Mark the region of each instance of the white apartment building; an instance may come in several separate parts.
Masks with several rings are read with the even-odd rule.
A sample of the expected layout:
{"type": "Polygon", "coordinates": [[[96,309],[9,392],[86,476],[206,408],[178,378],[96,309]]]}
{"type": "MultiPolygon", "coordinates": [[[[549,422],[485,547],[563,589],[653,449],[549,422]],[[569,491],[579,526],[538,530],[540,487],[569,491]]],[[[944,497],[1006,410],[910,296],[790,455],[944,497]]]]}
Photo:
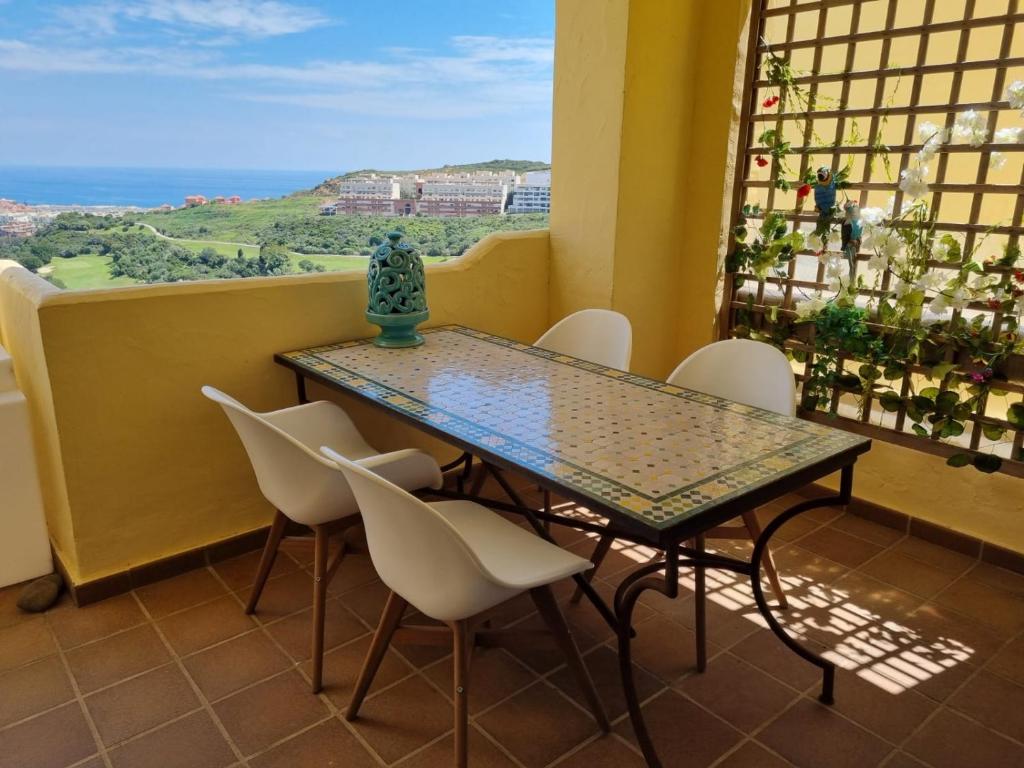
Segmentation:
{"type": "Polygon", "coordinates": [[[508,213],[546,213],[550,211],[551,191],[551,170],[546,171],[533,171],[526,173],[523,182],[515,186],[512,202],[508,209],[508,213]]]}
{"type": "Polygon", "coordinates": [[[355,198],[366,199],[398,199],[400,195],[400,182],[398,178],[393,176],[385,177],[373,175],[339,181],[339,197],[351,199],[355,198]]]}

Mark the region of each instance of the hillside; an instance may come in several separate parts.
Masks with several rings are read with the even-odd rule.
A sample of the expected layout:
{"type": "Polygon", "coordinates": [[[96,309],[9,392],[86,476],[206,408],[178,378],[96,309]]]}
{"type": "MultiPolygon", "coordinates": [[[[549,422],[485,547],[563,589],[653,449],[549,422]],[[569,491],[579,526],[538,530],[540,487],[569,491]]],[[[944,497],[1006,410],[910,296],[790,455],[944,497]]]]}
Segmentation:
{"type": "Polygon", "coordinates": [[[321,196],[326,196],[337,194],[339,181],[367,174],[390,175],[422,174],[433,173],[457,173],[483,171],[511,170],[519,174],[535,170],[546,170],[551,168],[550,164],[538,161],[501,159],[496,159],[478,163],[447,165],[437,168],[406,170],[395,170],[361,169],[327,179],[306,193],[321,196]]]}

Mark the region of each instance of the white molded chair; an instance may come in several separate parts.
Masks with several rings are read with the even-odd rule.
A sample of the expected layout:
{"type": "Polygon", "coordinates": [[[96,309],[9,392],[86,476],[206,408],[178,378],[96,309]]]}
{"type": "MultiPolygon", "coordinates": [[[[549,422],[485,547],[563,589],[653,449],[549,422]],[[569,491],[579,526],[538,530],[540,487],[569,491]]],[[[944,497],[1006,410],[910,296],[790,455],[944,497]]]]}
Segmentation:
{"type": "Polygon", "coordinates": [[[598,309],[585,309],[565,317],[553,326],[535,342],[535,346],[619,370],[628,370],[631,356],[632,335],[630,322],[624,315],[610,310],[598,309]]]}
{"type": "Polygon", "coordinates": [[[561,647],[598,723],[607,732],[609,725],[597,694],[549,585],[591,568],[591,563],[523,529],[475,502],[462,500],[425,503],[394,484],[325,446],[320,451],[337,464],[357,499],[362,512],[370,556],[380,578],[391,591],[345,716],[354,720],[392,638],[398,635],[421,642],[454,643],[455,765],[467,765],[468,670],[471,648],[477,643],[498,642],[506,632],[481,627],[481,613],[528,590],[538,610],[561,647]],[[438,626],[400,627],[402,615],[409,605],[431,618],[446,624],[450,632],[438,626]]]}
{"type": "MultiPolygon", "coordinates": [[[[748,339],[729,339],[716,342],[699,349],[682,361],[667,379],[668,383],[792,417],[796,412],[796,390],[794,373],[784,353],[769,344],[748,339]]],[[[747,535],[756,542],[762,530],[755,511],[751,510],[741,515],[745,527],[723,526],[709,531],[705,538],[742,538],[747,535]]],[[[781,607],[785,609],[788,605],[770,550],[766,547],[763,559],[763,566],[781,607]]]]}
{"type": "MultiPolygon", "coordinates": [[[[696,351],[681,362],[665,381],[670,384],[786,415],[794,416],[796,408],[795,378],[788,359],[782,352],[768,344],[747,339],[730,339],[713,343],[696,351]]],[[[722,526],[705,533],[705,538],[750,538],[756,541],[762,530],[754,509],[740,515],[745,526],[722,526]]],[[[765,572],[782,608],[789,607],[770,552],[767,548],[763,560],[765,572]]],[[[613,543],[612,537],[602,537],[591,558],[597,569],[613,543]]],[[[578,590],[572,600],[577,603],[582,595],[578,590]]]]}
{"type": "Polygon", "coordinates": [[[381,455],[365,441],[343,409],[329,402],[319,401],[265,413],[254,412],[233,398],[210,386],[203,386],[202,394],[220,405],[236,430],[251,461],[261,492],[277,510],[262,555],[246,611],[253,614],[274,562],[289,519],[314,530],[314,622],[312,646],[313,667],[312,684],[314,693],[320,691],[322,679],[324,615],[327,585],[345,556],[344,540],[332,560],[328,564],[329,523],[343,528],[360,521],[356,499],[334,464],[316,451],[319,446],[328,443],[349,458],[407,489],[440,488],[442,480],[440,470],[434,459],[422,451],[407,449],[381,455]]]}

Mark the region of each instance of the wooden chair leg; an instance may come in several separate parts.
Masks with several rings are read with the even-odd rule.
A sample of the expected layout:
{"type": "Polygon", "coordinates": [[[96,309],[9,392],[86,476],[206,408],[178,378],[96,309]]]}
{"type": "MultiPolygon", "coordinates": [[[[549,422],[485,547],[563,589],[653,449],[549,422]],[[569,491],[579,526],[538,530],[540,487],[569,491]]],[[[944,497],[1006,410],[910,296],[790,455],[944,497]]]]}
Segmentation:
{"type": "Polygon", "coordinates": [[[576,679],[600,728],[606,733],[611,729],[605,712],[592,680],[550,587],[542,586],[530,590],[530,595],[541,616],[554,636],[565,656],[569,667],[576,679]]]}
{"type": "Polygon", "coordinates": [[[359,710],[387,650],[392,637],[400,622],[407,605],[405,600],[392,591],[389,596],[359,676],[351,699],[345,714],[346,719],[350,721],[356,718],[359,710]]]}
{"type": "Polygon", "coordinates": [[[261,594],[274,564],[280,543],[284,535],[287,524],[287,517],[278,510],[273,521],[263,550],[255,579],[245,613],[250,614],[254,613],[261,594]]]}
{"type": "MultiPolygon", "coordinates": [[[[763,567],[781,608],[784,609],[788,608],[788,602],[782,585],[769,547],[766,546],[762,560],[763,567]]],[[[761,534],[762,528],[755,512],[751,511],[741,515],[753,541],[757,541],[761,534]]]]}
{"type": "Polygon", "coordinates": [[[454,665],[453,688],[454,712],[454,763],[457,768],[468,768],[468,706],[469,684],[469,659],[472,649],[466,620],[450,623],[453,636],[453,659],[454,665]]]}
{"type": "MultiPolygon", "coordinates": [[[[590,559],[594,567],[582,575],[590,583],[593,579],[595,574],[611,548],[615,540],[614,536],[608,535],[602,535],[591,556],[590,559]]],[[[571,604],[578,604],[583,596],[583,592],[581,588],[577,586],[571,598],[571,604]]]]}
{"type": "Polygon", "coordinates": [[[319,693],[322,687],[324,631],[327,587],[328,583],[327,572],[328,546],[329,534],[325,526],[319,525],[314,527],[315,536],[314,547],[314,591],[313,612],[312,657],[313,668],[312,675],[312,690],[314,694],[319,693]]]}

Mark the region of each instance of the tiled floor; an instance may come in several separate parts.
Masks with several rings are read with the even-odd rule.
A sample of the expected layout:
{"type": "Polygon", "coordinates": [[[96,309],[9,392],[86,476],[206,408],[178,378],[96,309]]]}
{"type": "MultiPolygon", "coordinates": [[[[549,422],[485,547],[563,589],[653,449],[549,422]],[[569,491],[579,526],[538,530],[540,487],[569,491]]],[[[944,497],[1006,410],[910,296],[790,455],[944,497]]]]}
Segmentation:
{"type": "MultiPolygon", "coordinates": [[[[783,527],[775,554],[792,604],[781,616],[791,629],[840,664],[835,708],[817,704],[818,674],[785,648],[755,619],[750,589],[731,576],[710,572],[709,641],[711,658],[707,674],[694,674],[691,593],[673,602],[647,593],[638,609],[636,677],[649,724],[666,766],[846,768],[955,768],[1024,766],[1024,578],[836,511],[816,511],[783,527]]],[[[445,766],[451,762],[450,657],[437,649],[402,646],[389,653],[359,720],[351,724],[340,718],[386,593],[364,554],[347,559],[330,588],[324,694],[314,697],[307,688],[311,584],[306,549],[280,557],[256,618],[245,617],[242,608],[256,553],[78,610],[65,601],[44,616],[21,616],[14,606],[16,589],[0,590],[0,768],[159,766],[163,768],[445,766]]],[[[590,606],[564,607],[614,723],[612,736],[600,736],[556,650],[526,643],[508,650],[478,651],[472,668],[470,757],[472,766],[627,768],[642,765],[624,709],[612,636],[590,606]]],[[[608,595],[622,570],[648,557],[648,552],[617,548],[600,571],[598,587],[608,595]]],[[[516,600],[495,611],[494,624],[539,625],[528,600],[516,600]]],[[[587,554],[593,542],[574,531],[559,533],[562,544],[587,554]]],[[[722,541],[719,550],[750,552],[747,543],[722,541]]]]}

